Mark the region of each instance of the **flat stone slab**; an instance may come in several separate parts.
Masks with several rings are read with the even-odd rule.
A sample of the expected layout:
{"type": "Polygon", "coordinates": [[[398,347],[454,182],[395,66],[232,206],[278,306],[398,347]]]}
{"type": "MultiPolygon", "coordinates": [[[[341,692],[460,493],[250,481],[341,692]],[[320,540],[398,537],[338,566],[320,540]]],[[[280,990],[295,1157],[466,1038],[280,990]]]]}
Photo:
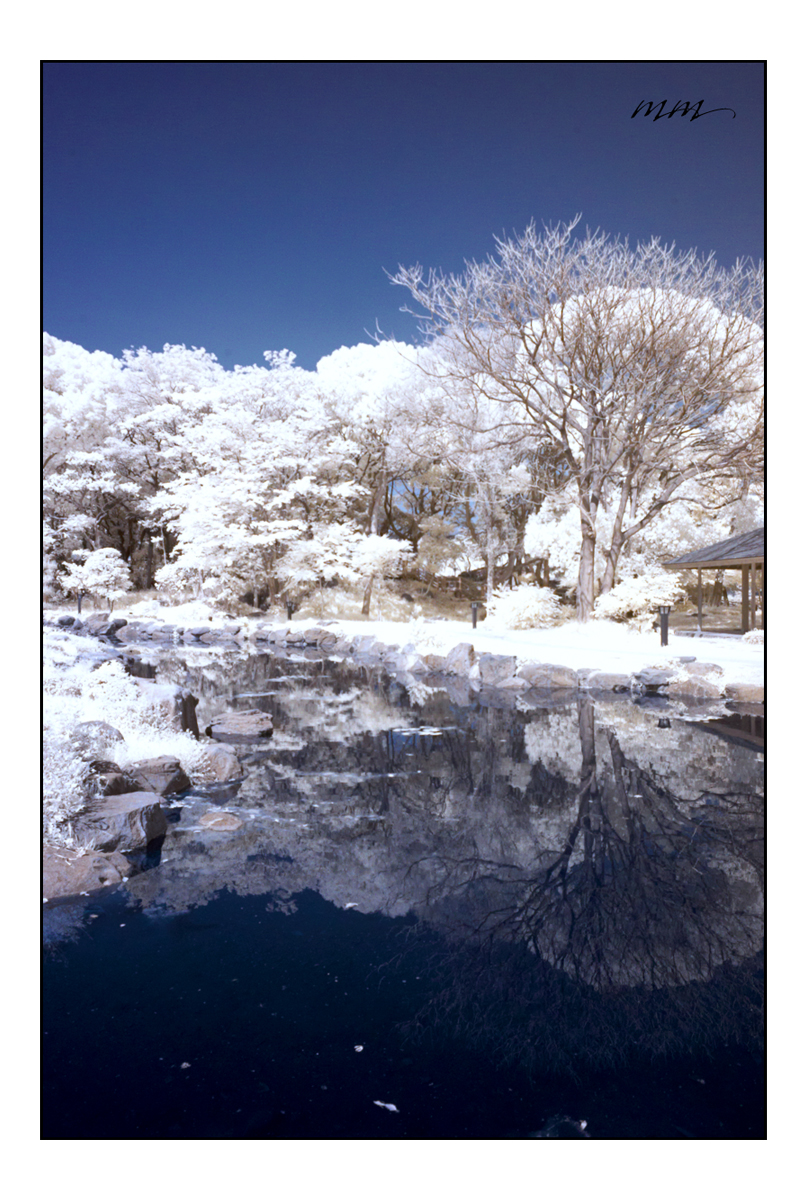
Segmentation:
{"type": "Polygon", "coordinates": [[[215,831],[219,831],[223,832],[232,831],[242,827],[244,822],[233,814],[228,812],[220,812],[212,811],[202,815],[199,820],[201,825],[205,826],[215,831]]]}
{"type": "Polygon", "coordinates": [[[255,709],[225,713],[215,717],[205,731],[207,736],[224,741],[251,740],[256,738],[270,736],[273,731],[273,724],[271,716],[261,710],[255,709]]]}

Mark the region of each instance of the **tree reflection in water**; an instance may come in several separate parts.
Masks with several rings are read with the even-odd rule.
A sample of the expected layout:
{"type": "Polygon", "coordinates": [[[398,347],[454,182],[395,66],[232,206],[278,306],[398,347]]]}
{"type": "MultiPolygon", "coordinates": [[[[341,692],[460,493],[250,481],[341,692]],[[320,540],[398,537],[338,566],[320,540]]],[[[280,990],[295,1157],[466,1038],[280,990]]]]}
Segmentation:
{"type": "Polygon", "coordinates": [[[604,1067],[667,1054],[709,1050],[732,1044],[762,1047],[762,907],[761,802],[754,796],[705,794],[696,806],[675,797],[623,753],[615,732],[606,732],[610,760],[597,766],[593,702],[584,696],[577,701],[582,768],[574,818],[559,849],[539,848],[530,869],[477,856],[440,856],[441,879],[419,912],[424,921],[447,935],[455,947],[450,959],[440,967],[442,986],[409,1029],[422,1034],[435,1022],[448,1022],[462,1035],[496,1050],[504,1059],[546,1069],[604,1067]]]}

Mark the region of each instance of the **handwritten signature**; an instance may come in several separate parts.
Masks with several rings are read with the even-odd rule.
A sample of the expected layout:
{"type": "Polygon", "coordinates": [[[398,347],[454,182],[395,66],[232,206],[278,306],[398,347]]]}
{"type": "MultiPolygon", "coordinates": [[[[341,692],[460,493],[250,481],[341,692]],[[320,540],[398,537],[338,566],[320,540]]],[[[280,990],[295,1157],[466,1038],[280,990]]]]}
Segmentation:
{"type": "Polygon", "coordinates": [[[730,108],[718,108],[701,112],[701,107],[704,101],[700,99],[694,106],[689,102],[677,101],[672,109],[668,112],[664,112],[664,107],[667,103],[666,99],[654,105],[652,101],[641,101],[631,115],[631,119],[635,118],[646,104],[644,115],[649,117],[656,107],[658,111],[653,117],[654,122],[664,116],[669,118],[679,112],[685,117],[692,109],[691,121],[720,111],[729,111],[733,113],[733,117],[736,118],[736,111],[730,108]]]}

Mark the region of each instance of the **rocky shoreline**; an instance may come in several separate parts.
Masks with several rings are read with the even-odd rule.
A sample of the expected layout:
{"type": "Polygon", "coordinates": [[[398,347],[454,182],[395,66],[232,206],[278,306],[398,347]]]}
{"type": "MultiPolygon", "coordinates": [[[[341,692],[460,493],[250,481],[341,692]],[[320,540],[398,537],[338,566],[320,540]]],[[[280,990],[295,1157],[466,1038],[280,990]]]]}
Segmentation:
{"type": "MultiPolygon", "coordinates": [[[[695,713],[728,703],[736,710],[763,713],[764,689],[753,685],[724,683],[720,666],[682,655],[665,668],[647,667],[629,674],[570,668],[548,663],[520,662],[515,655],[477,653],[471,641],[455,645],[446,655],[419,652],[414,645],[388,645],[369,635],[345,636],[334,621],[304,627],[243,621],[182,627],[158,621],[129,621],[98,612],[84,621],[62,615],[54,624],[68,632],[100,639],[104,656],[137,661],[136,654],[126,648],[135,645],[209,645],[320,657],[351,658],[368,666],[380,667],[393,676],[420,679],[433,687],[463,685],[470,696],[479,695],[500,707],[520,698],[557,703],[572,701],[581,691],[594,697],[615,693],[632,699],[656,695],[695,713]]],[[[125,771],[100,753],[122,735],[101,722],[89,722],[82,732],[81,755],[87,765],[88,804],[74,826],[77,836],[93,848],[88,854],[53,845],[43,847],[43,901],[62,901],[123,882],[139,868],[126,854],[141,854],[166,832],[170,797],[194,785],[218,786],[236,783],[245,777],[239,754],[254,748],[256,741],[271,734],[271,720],[259,710],[220,715],[200,735],[195,712],[198,700],[185,688],[137,678],[144,702],[159,708],[175,730],[191,732],[200,741],[201,765],[191,781],[176,760],[166,756],[131,764],[125,771]]],[[[240,827],[241,821],[232,814],[214,810],[200,819],[212,829],[223,832],[240,827]]]]}

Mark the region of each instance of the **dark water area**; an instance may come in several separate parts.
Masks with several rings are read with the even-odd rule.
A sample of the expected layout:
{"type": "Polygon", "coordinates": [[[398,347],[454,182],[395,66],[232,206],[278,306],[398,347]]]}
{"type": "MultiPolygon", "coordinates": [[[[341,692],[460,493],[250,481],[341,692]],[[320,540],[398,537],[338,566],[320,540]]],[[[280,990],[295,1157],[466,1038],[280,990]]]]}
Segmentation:
{"type": "Polygon", "coordinates": [[[722,727],[664,704],[473,694],[455,682],[390,677],[366,665],[182,650],[155,658],[158,680],[182,683],[200,697],[199,728],[221,711],[260,708],[273,714],[274,734],[238,749],[248,773],[241,784],[194,789],[175,799],[166,836],[120,889],[54,906],[45,915],[42,1137],[52,1139],[494,1139],[577,1136],[598,1139],[757,1139],[765,1136],[763,1001],[763,757],[745,728],[724,719],[722,727]],[[233,832],[214,832],[199,818],[221,808],[243,821],[233,832]]]}

